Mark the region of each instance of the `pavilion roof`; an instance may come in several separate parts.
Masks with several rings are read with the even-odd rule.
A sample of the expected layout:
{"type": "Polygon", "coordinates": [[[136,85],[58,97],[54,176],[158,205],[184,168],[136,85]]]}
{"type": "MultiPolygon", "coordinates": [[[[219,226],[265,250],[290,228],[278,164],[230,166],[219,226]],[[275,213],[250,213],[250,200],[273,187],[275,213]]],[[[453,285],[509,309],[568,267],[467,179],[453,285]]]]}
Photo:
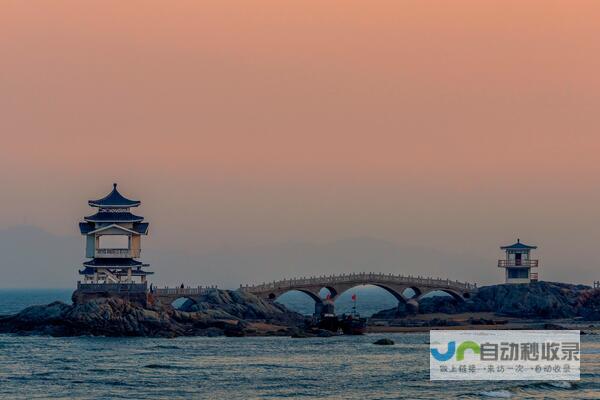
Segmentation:
{"type": "MultiPolygon", "coordinates": [[[[151,271],[145,271],[137,269],[133,269],[131,275],[134,276],[140,276],[151,275],[155,273],[151,271]]],[[[83,270],[79,270],[80,275],[93,275],[95,271],[94,269],[89,267],[85,267],[83,270]]]]}
{"type": "Polygon", "coordinates": [[[79,225],[80,230],[81,234],[87,235],[89,233],[96,229],[94,224],[92,223],[84,222],[80,222],[79,225]]]}
{"type": "Polygon", "coordinates": [[[134,223],[133,226],[133,230],[140,234],[147,235],[148,233],[149,223],[145,222],[141,222],[143,223],[134,223]]]}
{"type": "Polygon", "coordinates": [[[117,222],[115,223],[124,222],[141,222],[144,218],[140,216],[135,215],[129,212],[99,212],[91,216],[87,216],[83,219],[88,222],[99,222],[104,223],[117,222]]]}
{"type": "Polygon", "coordinates": [[[115,182],[113,185],[113,190],[106,196],[100,199],[96,200],[91,200],[87,203],[92,207],[115,208],[119,208],[138,207],[141,203],[140,201],[128,199],[123,196],[117,189],[117,185],[115,182]]]}
{"type": "Polygon", "coordinates": [[[517,242],[511,245],[505,246],[501,246],[502,251],[503,250],[520,250],[537,249],[537,246],[526,245],[526,244],[520,242],[520,239],[517,239],[517,242]]]}
{"type": "Polygon", "coordinates": [[[83,265],[89,267],[142,267],[149,266],[149,264],[145,264],[139,261],[128,258],[95,258],[84,262],[83,265]]]}
{"type": "Polygon", "coordinates": [[[121,229],[128,232],[136,233],[142,235],[147,235],[148,233],[149,223],[145,222],[137,223],[139,222],[134,222],[132,228],[130,229],[125,228],[117,224],[113,224],[105,226],[102,228],[97,228],[93,222],[79,222],[80,233],[85,235],[92,234],[99,232],[104,229],[115,228],[121,229]]]}

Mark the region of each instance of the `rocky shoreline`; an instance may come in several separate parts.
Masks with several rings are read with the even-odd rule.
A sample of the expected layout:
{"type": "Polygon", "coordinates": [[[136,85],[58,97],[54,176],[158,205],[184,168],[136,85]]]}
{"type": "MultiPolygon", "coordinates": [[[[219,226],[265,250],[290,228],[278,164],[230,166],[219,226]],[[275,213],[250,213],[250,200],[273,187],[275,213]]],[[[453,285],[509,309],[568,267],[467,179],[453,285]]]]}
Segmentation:
{"type": "Polygon", "coordinates": [[[79,302],[74,295],[74,303],[70,305],[60,302],[56,302],[46,305],[29,307],[14,315],[0,317],[0,333],[35,334],[58,336],[138,336],[157,337],[202,336],[293,335],[306,326],[306,317],[290,311],[281,305],[264,301],[252,295],[237,291],[213,290],[193,304],[186,304],[179,310],[159,302],[147,304],[107,295],[79,302]]]}
{"type": "MultiPolygon", "coordinates": [[[[188,301],[179,309],[156,302],[147,303],[106,295],[84,299],[74,294],[72,306],[58,301],[47,305],[29,307],[17,314],[9,316],[0,316],[0,333],[31,334],[58,336],[134,336],[157,337],[200,336],[287,336],[297,337],[330,336],[332,333],[312,327],[311,319],[289,310],[282,305],[263,300],[251,294],[235,291],[215,289],[193,301],[188,301]]],[[[550,321],[560,319],[564,321],[600,321],[600,291],[586,286],[544,282],[538,282],[527,285],[497,285],[482,287],[472,298],[465,302],[444,297],[425,298],[421,300],[418,312],[402,305],[396,308],[379,312],[371,317],[375,329],[378,325],[373,321],[385,321],[385,327],[411,328],[450,327],[466,325],[483,329],[507,329],[515,326],[515,321],[550,321]],[[452,317],[462,315],[463,319],[452,317]]]]}
{"type": "MultiPolygon", "coordinates": [[[[577,318],[590,321],[600,321],[600,290],[593,289],[588,286],[549,282],[542,281],[528,284],[504,284],[481,287],[468,301],[462,301],[447,297],[440,296],[420,299],[418,314],[426,314],[441,313],[450,315],[464,313],[493,313],[500,318],[545,319],[577,318]]],[[[416,314],[409,307],[402,304],[397,308],[381,311],[373,315],[371,319],[401,319],[416,314]]]]}

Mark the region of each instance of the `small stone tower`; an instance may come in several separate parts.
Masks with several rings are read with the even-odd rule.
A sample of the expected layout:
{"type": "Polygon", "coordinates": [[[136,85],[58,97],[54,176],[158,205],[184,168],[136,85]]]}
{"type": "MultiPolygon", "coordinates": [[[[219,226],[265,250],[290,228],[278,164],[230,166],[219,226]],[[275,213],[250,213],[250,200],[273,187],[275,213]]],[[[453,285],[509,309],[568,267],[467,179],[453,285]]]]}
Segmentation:
{"type": "Polygon", "coordinates": [[[532,246],[521,243],[519,238],[513,245],[499,247],[506,252],[505,259],[498,260],[498,267],[505,268],[506,277],[505,279],[506,283],[523,283],[538,282],[538,275],[537,270],[539,263],[537,259],[531,259],[531,251],[537,249],[537,246],[532,246]],[[536,268],[536,272],[531,271],[532,268],[536,268]]]}

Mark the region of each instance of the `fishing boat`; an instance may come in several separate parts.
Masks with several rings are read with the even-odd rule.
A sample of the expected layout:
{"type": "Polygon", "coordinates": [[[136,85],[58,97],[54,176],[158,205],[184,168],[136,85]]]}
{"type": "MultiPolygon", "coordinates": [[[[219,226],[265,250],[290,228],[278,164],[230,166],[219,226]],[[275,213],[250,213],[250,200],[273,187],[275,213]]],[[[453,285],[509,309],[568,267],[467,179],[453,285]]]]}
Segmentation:
{"type": "Polygon", "coordinates": [[[366,333],[367,329],[367,318],[361,318],[358,314],[354,315],[350,314],[351,315],[343,315],[340,321],[340,326],[344,334],[349,335],[361,335],[366,333]]]}
{"type": "Polygon", "coordinates": [[[361,335],[367,332],[367,318],[361,318],[356,309],[356,294],[352,295],[353,305],[352,314],[344,314],[340,317],[335,315],[333,312],[325,313],[319,318],[318,327],[333,332],[341,332],[346,335],[361,335]]]}

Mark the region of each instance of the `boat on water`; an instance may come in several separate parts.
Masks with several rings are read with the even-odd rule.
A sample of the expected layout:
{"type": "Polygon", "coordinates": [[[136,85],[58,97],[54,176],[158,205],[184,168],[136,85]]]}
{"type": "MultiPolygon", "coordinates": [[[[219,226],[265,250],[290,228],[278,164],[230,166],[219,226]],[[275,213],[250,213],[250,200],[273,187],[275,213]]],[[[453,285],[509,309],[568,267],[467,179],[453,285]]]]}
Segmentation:
{"type": "Polygon", "coordinates": [[[367,332],[367,319],[359,316],[350,314],[346,315],[338,316],[331,314],[326,314],[319,319],[317,323],[318,328],[327,330],[332,332],[341,333],[345,335],[361,335],[367,332]]]}
{"type": "Polygon", "coordinates": [[[357,314],[350,314],[348,315],[342,315],[340,322],[341,328],[344,334],[349,335],[361,335],[366,333],[367,329],[367,318],[362,318],[357,314]]]}
{"type": "Polygon", "coordinates": [[[318,327],[336,333],[340,332],[346,335],[361,335],[366,333],[367,329],[367,318],[361,318],[356,309],[356,295],[352,295],[352,300],[355,302],[351,314],[343,314],[341,317],[337,316],[332,312],[322,314],[317,323],[318,327]]]}

